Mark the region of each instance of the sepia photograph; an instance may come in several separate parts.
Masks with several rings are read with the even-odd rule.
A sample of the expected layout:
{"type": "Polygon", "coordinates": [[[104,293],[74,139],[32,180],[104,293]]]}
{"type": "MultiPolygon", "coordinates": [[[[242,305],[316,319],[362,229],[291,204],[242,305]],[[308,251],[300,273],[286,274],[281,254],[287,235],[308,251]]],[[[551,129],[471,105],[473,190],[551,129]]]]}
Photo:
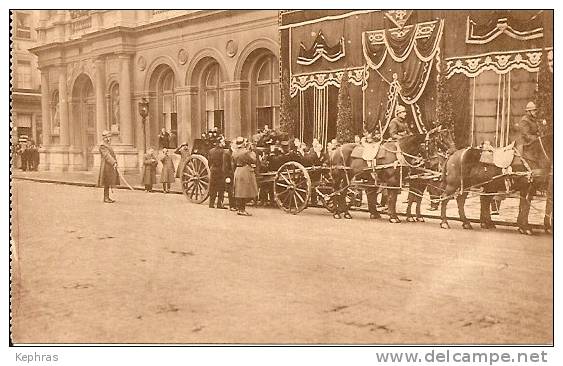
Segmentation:
{"type": "MultiPolygon", "coordinates": [[[[553,150],[554,146],[554,9],[410,10],[346,9],[271,10],[262,9],[148,10],[120,9],[15,9],[9,9],[10,85],[10,223],[9,338],[10,346],[87,344],[126,345],[255,345],[474,346],[554,346],[553,150]]],[[[534,357],[516,358],[511,359],[525,365],[534,357]]]]}

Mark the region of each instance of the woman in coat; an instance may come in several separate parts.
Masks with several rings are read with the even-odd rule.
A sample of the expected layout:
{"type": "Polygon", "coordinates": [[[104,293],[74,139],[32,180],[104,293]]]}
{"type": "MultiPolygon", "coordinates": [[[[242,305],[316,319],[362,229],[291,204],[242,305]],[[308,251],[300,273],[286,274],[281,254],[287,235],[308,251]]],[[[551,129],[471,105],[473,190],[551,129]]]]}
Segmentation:
{"type": "Polygon", "coordinates": [[[175,181],[175,168],[172,159],[168,154],[168,151],[165,147],[162,151],[164,156],[160,159],[163,167],[162,168],[160,180],[163,185],[163,193],[170,193],[170,187],[171,183],[175,181]]]}
{"type": "Polygon", "coordinates": [[[143,177],[143,183],[145,187],[145,192],[152,192],[153,184],[157,183],[156,182],[156,169],[158,162],[154,153],[154,151],[151,147],[144,156],[143,177]]]}
{"type": "Polygon", "coordinates": [[[246,202],[250,199],[254,199],[258,194],[258,190],[253,165],[256,164],[256,156],[254,152],[250,151],[242,136],[236,139],[237,150],[233,151],[233,161],[236,167],[234,174],[234,195],[237,202],[238,215],[247,216],[251,216],[251,214],[246,211],[246,202]]]}
{"type": "Polygon", "coordinates": [[[181,179],[184,166],[190,154],[189,148],[187,143],[185,141],[184,143],[177,148],[176,147],[175,153],[181,156],[179,163],[177,168],[175,177],[181,179]]]}

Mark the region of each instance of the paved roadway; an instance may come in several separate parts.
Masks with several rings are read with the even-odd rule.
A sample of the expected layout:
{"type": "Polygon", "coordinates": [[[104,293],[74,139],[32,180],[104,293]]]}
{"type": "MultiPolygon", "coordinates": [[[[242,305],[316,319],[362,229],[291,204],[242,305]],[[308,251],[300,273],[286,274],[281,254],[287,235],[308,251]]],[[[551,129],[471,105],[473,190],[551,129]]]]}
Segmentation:
{"type": "Polygon", "coordinates": [[[117,190],[113,196],[119,201],[112,205],[101,203],[101,189],[15,180],[13,192],[13,237],[16,244],[13,279],[13,340],[17,343],[61,342],[76,343],[117,342],[138,343],[308,343],[427,344],[508,343],[551,344],[553,339],[553,260],[552,237],[544,234],[531,237],[521,236],[512,228],[502,228],[495,231],[461,230],[459,222],[452,222],[452,230],[441,230],[437,222],[389,224],[386,220],[370,221],[367,213],[354,212],[354,219],[336,221],[323,209],[311,208],[294,217],[275,209],[249,208],[254,217],[242,217],[229,212],[188,203],[183,196],[117,190]]]}

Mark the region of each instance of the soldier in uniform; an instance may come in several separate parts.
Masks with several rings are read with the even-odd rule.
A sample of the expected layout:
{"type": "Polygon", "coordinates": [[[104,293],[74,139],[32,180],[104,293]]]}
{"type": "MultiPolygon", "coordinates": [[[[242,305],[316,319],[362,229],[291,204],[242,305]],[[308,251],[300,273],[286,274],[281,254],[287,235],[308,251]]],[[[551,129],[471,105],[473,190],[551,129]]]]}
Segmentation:
{"type": "Polygon", "coordinates": [[[98,180],[98,187],[104,187],[104,203],[113,203],[115,201],[109,197],[109,187],[117,185],[120,183],[119,176],[117,170],[117,162],[115,153],[110,145],[111,143],[111,132],[104,130],[102,134],[102,142],[100,145],[99,150],[101,157],[100,170],[98,180]]]}
{"type": "Polygon", "coordinates": [[[534,102],[530,100],[527,104],[525,109],[526,113],[522,118],[517,126],[519,136],[516,142],[516,147],[521,154],[522,152],[523,146],[528,144],[538,138],[540,132],[539,128],[540,122],[537,117],[537,108],[534,102]]]}
{"type": "Polygon", "coordinates": [[[171,184],[175,181],[175,169],[174,164],[172,158],[168,154],[168,148],[164,148],[162,151],[162,156],[160,159],[162,166],[160,180],[163,185],[163,193],[170,193],[171,184]]]}
{"type": "Polygon", "coordinates": [[[237,211],[235,196],[234,198],[234,186],[233,182],[234,178],[234,170],[235,166],[233,160],[233,153],[236,149],[236,144],[231,142],[229,149],[225,149],[223,155],[223,170],[225,178],[225,188],[228,194],[229,208],[230,211],[237,211]]]}
{"type": "Polygon", "coordinates": [[[209,201],[209,208],[215,208],[215,201],[217,198],[217,209],[227,209],[223,205],[225,185],[224,162],[224,146],[225,144],[223,139],[219,139],[214,142],[214,147],[209,152],[208,159],[210,171],[210,181],[209,190],[210,194],[209,201]]]}
{"type": "Polygon", "coordinates": [[[144,155],[143,174],[143,183],[145,187],[145,192],[153,192],[153,186],[156,182],[156,169],[158,162],[154,153],[154,148],[149,148],[148,152],[144,155]]]}
{"type": "Polygon", "coordinates": [[[251,214],[246,211],[246,202],[250,199],[254,199],[258,194],[258,190],[254,170],[251,165],[256,164],[256,157],[255,153],[249,150],[245,143],[244,138],[238,137],[236,140],[237,149],[233,153],[233,160],[236,166],[234,174],[234,194],[237,201],[238,215],[245,216],[251,216],[251,214]]]}
{"type": "Polygon", "coordinates": [[[395,112],[395,117],[390,122],[388,128],[388,136],[393,139],[398,139],[409,134],[409,129],[408,124],[405,120],[407,114],[405,106],[397,105],[395,112]]]}
{"type": "Polygon", "coordinates": [[[175,149],[174,153],[181,156],[179,163],[177,167],[176,173],[175,177],[181,179],[185,163],[186,163],[190,154],[189,147],[187,143],[188,142],[185,142],[175,149]]]}
{"type": "Polygon", "coordinates": [[[340,193],[335,195],[334,199],[335,201],[335,210],[333,216],[336,219],[341,219],[341,213],[345,219],[353,219],[349,212],[346,203],[346,189],[344,189],[348,183],[347,178],[347,172],[345,168],[345,163],[343,155],[338,145],[339,145],[337,140],[333,139],[331,143],[332,149],[330,153],[330,161],[331,173],[333,181],[333,187],[335,191],[343,189],[340,193]]]}

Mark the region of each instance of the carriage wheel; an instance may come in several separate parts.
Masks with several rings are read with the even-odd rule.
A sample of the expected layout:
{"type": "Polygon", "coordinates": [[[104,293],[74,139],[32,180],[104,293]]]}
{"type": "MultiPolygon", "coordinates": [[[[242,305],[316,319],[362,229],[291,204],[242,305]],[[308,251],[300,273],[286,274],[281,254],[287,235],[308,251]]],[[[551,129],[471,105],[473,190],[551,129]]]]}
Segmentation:
{"type": "MultiPolygon", "coordinates": [[[[362,190],[353,186],[349,186],[346,191],[346,206],[348,210],[352,207],[357,207],[361,206],[362,194],[362,190]]],[[[321,195],[320,197],[323,205],[329,212],[334,213],[335,211],[335,204],[334,200],[335,196],[330,197],[329,199],[324,199],[321,195]]],[[[332,193],[333,191],[329,192],[322,192],[328,194],[332,193]]]]}
{"type": "Polygon", "coordinates": [[[304,166],[297,162],[292,161],[284,164],[277,171],[274,181],[274,195],[277,205],[286,212],[296,214],[303,210],[307,206],[311,192],[311,180],[308,172],[304,166]]]}
{"type": "Polygon", "coordinates": [[[186,162],[183,169],[181,181],[182,185],[182,190],[188,200],[199,204],[205,201],[209,197],[210,172],[207,160],[205,157],[198,155],[191,155],[186,162]]]}

